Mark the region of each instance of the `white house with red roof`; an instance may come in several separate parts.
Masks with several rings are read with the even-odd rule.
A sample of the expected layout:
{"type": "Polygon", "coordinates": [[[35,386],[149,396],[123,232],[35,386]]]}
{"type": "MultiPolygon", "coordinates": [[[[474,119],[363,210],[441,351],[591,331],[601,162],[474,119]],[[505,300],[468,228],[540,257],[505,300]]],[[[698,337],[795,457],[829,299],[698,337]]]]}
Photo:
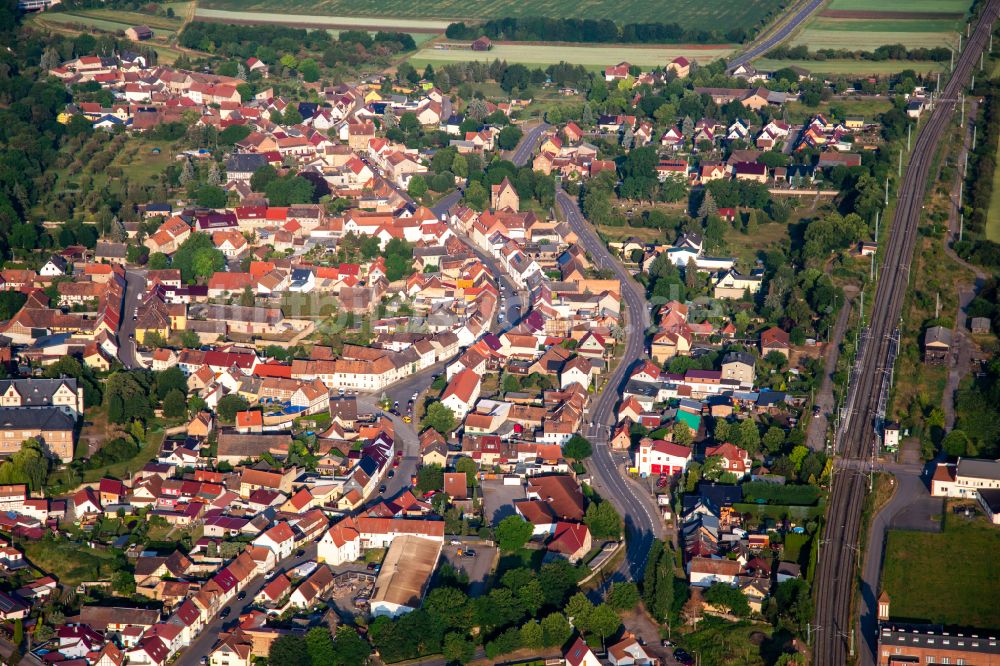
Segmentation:
{"type": "Polygon", "coordinates": [[[279,522],[256,538],[251,542],[255,545],[264,547],[274,552],[277,559],[281,560],[291,555],[295,546],[295,536],[291,527],[285,522],[279,522]]]}
{"type": "Polygon", "coordinates": [[[442,396],[441,402],[455,414],[456,418],[461,419],[472,409],[479,397],[481,388],[481,377],[473,370],[466,368],[454,376],[446,388],[442,396]]]}
{"type": "Polygon", "coordinates": [[[565,661],[568,666],[602,666],[600,661],[580,635],[565,653],[565,661]]]}
{"type": "Polygon", "coordinates": [[[347,519],[339,522],[330,528],[318,542],[317,553],[317,560],[335,566],[359,559],[361,555],[361,543],[360,534],[357,526],[353,520],[347,519]]]}
{"type": "Polygon", "coordinates": [[[605,78],[606,82],[624,80],[628,78],[631,65],[627,62],[624,61],[616,65],[609,66],[605,68],[605,78]]]}
{"type": "Polygon", "coordinates": [[[721,458],[722,469],[732,473],[739,477],[742,477],[749,473],[751,468],[751,459],[749,453],[743,449],[731,443],[727,442],[720,445],[706,448],[705,453],[706,458],[717,456],[721,458]]]}
{"type": "Polygon", "coordinates": [[[643,438],[640,442],[635,466],[641,476],[660,475],[677,475],[683,472],[692,459],[692,449],[670,441],[647,438],[643,438]]]}

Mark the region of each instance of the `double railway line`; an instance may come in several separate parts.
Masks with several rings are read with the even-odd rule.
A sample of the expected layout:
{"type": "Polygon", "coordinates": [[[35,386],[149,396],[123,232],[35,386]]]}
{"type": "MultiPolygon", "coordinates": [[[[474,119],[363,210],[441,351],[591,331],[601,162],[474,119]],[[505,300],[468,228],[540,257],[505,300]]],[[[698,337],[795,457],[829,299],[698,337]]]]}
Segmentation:
{"type": "MultiPolygon", "coordinates": [[[[992,27],[1000,12],[1000,0],[989,0],[925,126],[920,130],[910,162],[899,192],[899,196],[869,325],[863,332],[839,436],[841,458],[862,462],[872,458],[878,449],[876,428],[898,342],[896,331],[905,298],[927,180],[939,140],[951,121],[957,100],[988,42],[992,27]]],[[[852,603],[857,576],[861,515],[869,480],[862,464],[841,467],[835,477],[821,546],[814,591],[816,607],[813,653],[816,666],[844,666],[853,656],[854,645],[852,603]]]]}

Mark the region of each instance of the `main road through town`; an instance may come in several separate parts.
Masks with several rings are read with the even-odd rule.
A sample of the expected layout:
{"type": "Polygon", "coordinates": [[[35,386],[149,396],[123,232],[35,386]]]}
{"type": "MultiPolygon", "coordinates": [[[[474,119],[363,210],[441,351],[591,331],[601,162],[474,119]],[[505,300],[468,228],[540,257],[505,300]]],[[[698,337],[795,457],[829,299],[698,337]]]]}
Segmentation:
{"type": "Polygon", "coordinates": [[[557,192],[557,204],[596,268],[611,271],[621,284],[621,294],[626,310],[625,345],[621,357],[600,391],[594,396],[584,434],[594,443],[594,453],[589,464],[597,489],[611,501],[622,514],[627,530],[627,556],[619,572],[627,578],[635,580],[642,578],[648,552],[654,538],[663,538],[664,527],[656,506],[648,492],[632,480],[624,477],[619,467],[625,460],[614,455],[608,445],[610,431],[615,422],[614,413],[629,372],[644,355],[647,331],[650,327],[651,317],[644,290],[611,254],[592,226],[586,221],[575,199],[560,188],[557,192]]]}
{"type": "Polygon", "coordinates": [[[852,617],[853,592],[858,579],[857,562],[862,509],[870,483],[863,464],[874,457],[879,442],[874,427],[879,418],[881,399],[890,375],[897,344],[894,339],[908,285],[910,268],[930,169],[940,140],[953,121],[956,105],[989,39],[993,24],[1000,13],[1000,0],[988,0],[944,90],[939,94],[927,122],[919,131],[912,156],[899,190],[899,197],[884,257],[884,266],[853,372],[842,425],[839,434],[839,452],[844,459],[860,463],[855,466],[839,466],[833,482],[814,586],[816,606],[813,653],[816,666],[841,666],[848,662],[857,645],[852,617]]]}

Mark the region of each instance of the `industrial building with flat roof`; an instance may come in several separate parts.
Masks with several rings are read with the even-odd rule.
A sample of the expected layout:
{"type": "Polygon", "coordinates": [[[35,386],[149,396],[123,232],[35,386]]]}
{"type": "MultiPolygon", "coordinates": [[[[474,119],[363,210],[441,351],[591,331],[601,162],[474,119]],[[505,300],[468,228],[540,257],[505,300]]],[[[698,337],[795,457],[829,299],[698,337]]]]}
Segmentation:
{"type": "Polygon", "coordinates": [[[414,535],[400,535],[393,540],[382,564],[370,602],[370,609],[373,617],[384,615],[394,617],[413,611],[420,606],[423,597],[435,569],[442,550],[443,542],[414,535]]]}

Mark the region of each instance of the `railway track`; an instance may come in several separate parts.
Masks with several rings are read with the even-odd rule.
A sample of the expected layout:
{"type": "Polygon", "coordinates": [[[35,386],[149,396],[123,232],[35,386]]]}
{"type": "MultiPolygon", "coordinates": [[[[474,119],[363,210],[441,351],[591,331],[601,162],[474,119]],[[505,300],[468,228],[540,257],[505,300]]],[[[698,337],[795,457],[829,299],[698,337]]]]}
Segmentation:
{"type": "MultiPolygon", "coordinates": [[[[908,168],[902,183],[884,259],[882,277],[877,287],[868,327],[864,329],[840,432],[840,457],[864,462],[877,452],[877,439],[874,426],[878,417],[879,401],[890,368],[896,330],[905,297],[927,180],[938,142],[951,120],[959,96],[988,41],[993,24],[1000,13],[1000,0],[989,0],[925,126],[920,130],[908,168]]],[[[815,666],[844,666],[852,657],[854,642],[851,607],[857,574],[858,549],[862,509],[869,480],[861,465],[840,470],[835,476],[821,546],[814,591],[816,601],[814,659],[815,666]]]]}

